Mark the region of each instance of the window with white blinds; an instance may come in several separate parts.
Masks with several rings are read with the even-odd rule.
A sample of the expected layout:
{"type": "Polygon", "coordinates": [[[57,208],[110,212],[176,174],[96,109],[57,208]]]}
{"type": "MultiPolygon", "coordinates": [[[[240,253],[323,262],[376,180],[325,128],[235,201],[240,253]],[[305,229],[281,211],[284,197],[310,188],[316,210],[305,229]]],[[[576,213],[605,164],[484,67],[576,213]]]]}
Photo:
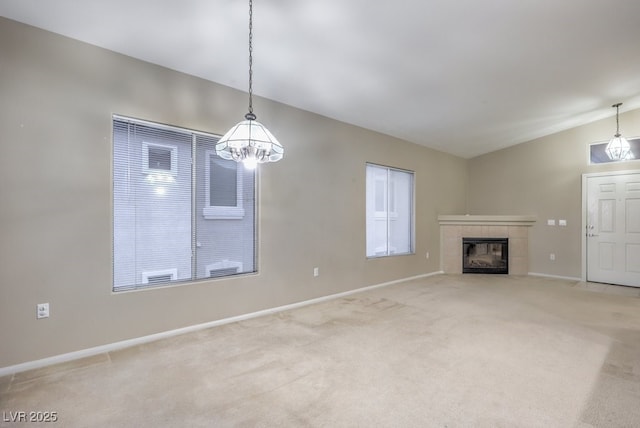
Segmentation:
{"type": "Polygon", "coordinates": [[[233,161],[221,159],[214,153],[218,136],[117,116],[113,120],[113,290],[123,290],[171,284],[207,278],[216,278],[256,271],[256,170],[249,170],[233,161]]]}
{"type": "Polygon", "coordinates": [[[366,164],[366,257],[379,257],[404,254],[410,254],[414,252],[414,172],[372,164],[366,164]]]}

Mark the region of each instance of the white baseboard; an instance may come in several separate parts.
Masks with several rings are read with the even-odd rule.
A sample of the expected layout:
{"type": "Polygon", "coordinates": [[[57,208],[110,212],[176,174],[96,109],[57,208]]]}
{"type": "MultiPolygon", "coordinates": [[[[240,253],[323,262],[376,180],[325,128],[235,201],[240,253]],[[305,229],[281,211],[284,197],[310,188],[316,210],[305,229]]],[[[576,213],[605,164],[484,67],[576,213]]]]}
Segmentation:
{"type": "Polygon", "coordinates": [[[539,273],[532,272],[528,272],[528,275],[532,276],[541,277],[551,278],[556,279],[560,279],[572,281],[582,281],[582,279],[578,277],[574,277],[562,276],[554,275],[539,273]]]}
{"type": "Polygon", "coordinates": [[[154,334],[108,344],[37,360],[0,368],[0,377],[6,376],[25,371],[75,360],[155,341],[226,324],[250,319],[323,302],[370,290],[417,279],[443,274],[442,270],[382,283],[304,301],[232,317],[195,325],[154,334]]]}

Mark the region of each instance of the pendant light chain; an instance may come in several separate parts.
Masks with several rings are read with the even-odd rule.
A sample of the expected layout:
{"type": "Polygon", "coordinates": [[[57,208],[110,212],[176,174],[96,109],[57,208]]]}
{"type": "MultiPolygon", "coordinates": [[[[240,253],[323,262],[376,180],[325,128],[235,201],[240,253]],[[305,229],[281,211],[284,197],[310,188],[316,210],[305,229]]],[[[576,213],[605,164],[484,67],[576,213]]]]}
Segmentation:
{"type": "Polygon", "coordinates": [[[253,105],[252,101],[253,87],[253,0],[249,0],[249,82],[248,88],[249,100],[248,111],[245,115],[243,120],[234,126],[216,142],[216,155],[223,159],[243,162],[245,168],[252,169],[258,164],[269,162],[276,162],[282,159],[284,154],[284,148],[265,126],[256,120],[256,116],[253,112],[253,105]]]}
{"type": "Polygon", "coordinates": [[[253,26],[252,22],[253,12],[253,1],[249,0],[249,113],[255,121],[255,115],[253,114],[252,97],[252,76],[253,74],[252,69],[252,65],[253,61],[252,54],[253,49],[252,42],[253,36],[252,32],[253,26]]]}
{"type": "Polygon", "coordinates": [[[619,129],[619,108],[621,104],[622,103],[619,103],[614,105],[615,108],[616,106],[616,136],[620,136],[619,129]]]}

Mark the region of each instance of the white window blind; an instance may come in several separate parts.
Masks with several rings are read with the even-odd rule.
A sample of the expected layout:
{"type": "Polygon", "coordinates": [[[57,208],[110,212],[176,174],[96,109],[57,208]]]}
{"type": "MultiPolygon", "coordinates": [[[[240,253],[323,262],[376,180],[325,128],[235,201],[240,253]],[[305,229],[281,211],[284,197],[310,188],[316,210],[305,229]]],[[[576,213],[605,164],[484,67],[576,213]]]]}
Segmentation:
{"type": "Polygon", "coordinates": [[[247,170],[233,161],[224,160],[215,155],[215,147],[218,137],[189,130],[114,116],[113,123],[113,289],[120,290],[210,278],[212,273],[206,267],[213,265],[234,265],[242,268],[218,272],[216,277],[255,272],[256,226],[255,170],[247,170]],[[242,207],[242,214],[224,218],[205,216],[212,198],[227,208],[242,207]],[[175,272],[170,275],[149,275],[149,272],[175,272]],[[210,171],[213,163],[217,171],[210,171]]]}
{"type": "Polygon", "coordinates": [[[414,189],[414,176],[413,172],[367,163],[366,171],[366,257],[377,257],[402,254],[411,254],[414,250],[414,234],[413,230],[414,216],[413,209],[414,189]]]}

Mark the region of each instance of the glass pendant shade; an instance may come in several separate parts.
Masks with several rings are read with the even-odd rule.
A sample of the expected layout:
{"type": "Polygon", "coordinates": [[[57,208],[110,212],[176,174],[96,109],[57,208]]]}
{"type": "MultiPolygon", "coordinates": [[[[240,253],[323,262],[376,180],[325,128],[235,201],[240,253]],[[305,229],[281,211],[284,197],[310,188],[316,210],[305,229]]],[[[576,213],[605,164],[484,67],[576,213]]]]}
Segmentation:
{"type": "Polygon", "coordinates": [[[618,103],[611,106],[616,108],[616,133],[613,138],[609,142],[605,150],[608,157],[612,160],[618,161],[625,160],[630,158],[631,148],[629,142],[623,137],[621,135],[619,131],[619,108],[623,103],[618,103]]]}
{"type": "Polygon", "coordinates": [[[625,138],[619,134],[616,134],[609,142],[606,148],[606,152],[609,158],[613,160],[623,160],[628,159],[631,149],[629,142],[625,138]]]}
{"type": "Polygon", "coordinates": [[[283,158],[284,148],[265,126],[256,120],[256,116],[249,112],[245,117],[245,120],[240,122],[234,126],[220,139],[216,145],[216,153],[222,158],[239,162],[244,162],[246,166],[251,167],[259,163],[272,162],[278,161],[283,158]]]}
{"type": "Polygon", "coordinates": [[[253,74],[252,70],[253,58],[252,54],[253,50],[252,44],[253,36],[253,1],[249,0],[249,109],[244,121],[239,122],[223,135],[216,145],[216,152],[221,158],[238,162],[243,162],[246,168],[254,168],[258,163],[275,162],[283,158],[284,148],[265,126],[256,120],[256,116],[253,112],[252,96],[253,90],[253,74]]]}

